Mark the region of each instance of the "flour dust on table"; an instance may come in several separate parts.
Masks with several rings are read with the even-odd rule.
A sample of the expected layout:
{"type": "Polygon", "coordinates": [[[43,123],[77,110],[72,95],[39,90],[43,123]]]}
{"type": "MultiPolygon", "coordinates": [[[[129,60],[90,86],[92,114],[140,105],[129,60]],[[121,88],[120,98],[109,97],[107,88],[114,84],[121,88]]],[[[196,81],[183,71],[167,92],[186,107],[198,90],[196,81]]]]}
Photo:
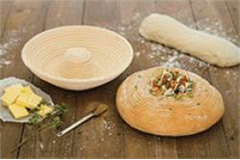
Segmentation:
{"type": "MultiPolygon", "coordinates": [[[[144,38],[140,36],[136,39],[133,40],[142,45],[146,46],[147,49],[135,50],[135,57],[141,57],[141,55],[147,55],[147,59],[152,63],[155,65],[158,65],[166,67],[172,67],[185,68],[186,66],[186,61],[180,61],[184,59],[189,60],[187,63],[192,63],[197,64],[197,66],[201,68],[205,68],[209,67],[210,64],[209,64],[189,55],[183,54],[182,52],[175,49],[170,48],[161,44],[155,43],[149,41],[144,39],[144,38]],[[161,57],[161,61],[160,63],[158,58],[156,57],[161,57]]],[[[232,27],[226,30],[223,26],[223,22],[221,20],[212,18],[205,18],[201,20],[197,22],[188,24],[188,27],[196,29],[197,28],[202,31],[224,38],[236,44],[239,40],[239,38],[236,34],[234,37],[228,35],[233,31],[232,27]]],[[[127,21],[122,21],[118,23],[113,26],[108,26],[107,28],[114,30],[125,37],[127,34],[134,33],[135,29],[135,27],[139,26],[141,21],[145,18],[145,15],[140,15],[142,14],[137,12],[137,13],[133,14],[135,15],[127,21]]],[[[185,15],[185,11],[180,11],[179,17],[185,15]]],[[[189,21],[190,23],[190,20],[186,20],[189,21]]]]}
{"type": "Polygon", "coordinates": [[[139,33],[145,38],[149,40],[157,42],[177,49],[185,53],[187,53],[204,61],[211,64],[216,65],[220,67],[230,67],[236,65],[240,63],[240,54],[238,54],[240,49],[234,44],[227,40],[218,36],[213,35],[199,30],[192,29],[188,27],[179,21],[169,16],[154,13],[146,17],[142,22],[139,28],[139,33]]]}
{"type": "Polygon", "coordinates": [[[20,28],[22,29],[17,30],[13,30],[6,35],[5,40],[4,38],[1,42],[0,40],[0,68],[10,65],[12,62],[13,56],[15,55],[12,51],[13,48],[17,47],[22,44],[21,39],[21,37],[19,35],[26,33],[30,30],[36,26],[32,25],[30,26],[20,28]]]}

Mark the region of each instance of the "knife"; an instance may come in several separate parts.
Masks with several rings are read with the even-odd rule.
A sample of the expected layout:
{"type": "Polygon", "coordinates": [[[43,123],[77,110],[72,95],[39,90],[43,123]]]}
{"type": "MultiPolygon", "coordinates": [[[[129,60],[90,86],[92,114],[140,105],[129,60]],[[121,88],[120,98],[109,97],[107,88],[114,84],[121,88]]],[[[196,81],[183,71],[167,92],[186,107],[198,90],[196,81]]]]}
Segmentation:
{"type": "Polygon", "coordinates": [[[71,125],[57,134],[58,137],[60,137],[64,135],[80,125],[86,121],[94,117],[96,117],[102,114],[108,110],[108,106],[105,104],[101,104],[97,107],[91,112],[87,115],[71,125]]]}

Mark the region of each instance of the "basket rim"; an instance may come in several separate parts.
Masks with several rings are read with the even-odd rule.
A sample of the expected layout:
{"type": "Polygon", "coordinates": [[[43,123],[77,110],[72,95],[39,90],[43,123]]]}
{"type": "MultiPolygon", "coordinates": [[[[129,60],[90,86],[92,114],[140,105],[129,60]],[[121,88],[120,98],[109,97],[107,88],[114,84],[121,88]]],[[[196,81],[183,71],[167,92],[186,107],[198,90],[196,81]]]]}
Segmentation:
{"type": "Polygon", "coordinates": [[[122,73],[129,67],[133,60],[134,56],[134,52],[132,46],[128,40],[119,34],[111,30],[104,28],[96,26],[86,25],[65,25],[67,26],[62,26],[47,30],[40,33],[36,35],[26,42],[21,52],[21,57],[23,62],[31,71],[37,75],[45,76],[44,77],[44,79],[49,79],[56,80],[64,82],[81,83],[88,82],[95,82],[105,80],[118,76],[122,73]],[[50,74],[51,73],[44,72],[40,69],[32,65],[31,64],[27,59],[26,52],[27,47],[31,45],[31,42],[40,37],[43,35],[50,33],[48,32],[53,32],[59,30],[63,30],[67,28],[87,28],[101,31],[106,32],[109,34],[111,34],[121,39],[123,43],[127,44],[126,45],[129,49],[129,57],[127,60],[127,61],[123,67],[120,67],[122,68],[115,71],[117,72],[112,72],[107,75],[105,75],[97,77],[82,79],[78,79],[76,78],[70,79],[62,77],[57,77],[50,74]]]}

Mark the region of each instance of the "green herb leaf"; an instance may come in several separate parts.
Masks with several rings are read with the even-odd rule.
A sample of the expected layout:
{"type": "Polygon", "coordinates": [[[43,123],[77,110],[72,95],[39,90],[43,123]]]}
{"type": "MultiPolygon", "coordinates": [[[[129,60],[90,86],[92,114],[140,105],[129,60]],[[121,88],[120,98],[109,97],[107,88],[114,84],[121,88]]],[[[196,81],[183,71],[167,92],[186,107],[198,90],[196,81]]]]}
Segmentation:
{"type": "MultiPolygon", "coordinates": [[[[29,121],[29,125],[37,126],[38,125],[42,125],[44,124],[39,124],[41,123],[39,122],[44,123],[46,120],[48,124],[49,123],[59,125],[56,123],[56,119],[53,118],[58,117],[59,117],[59,121],[61,116],[62,117],[67,111],[67,109],[66,104],[62,103],[63,104],[57,104],[54,106],[52,107],[54,108],[53,112],[48,114],[44,119],[39,115],[38,114],[39,109],[37,108],[32,111],[32,116],[30,120],[29,121]],[[52,122],[53,121],[55,122],[52,122]]],[[[56,126],[55,128],[57,128],[56,126]]]]}

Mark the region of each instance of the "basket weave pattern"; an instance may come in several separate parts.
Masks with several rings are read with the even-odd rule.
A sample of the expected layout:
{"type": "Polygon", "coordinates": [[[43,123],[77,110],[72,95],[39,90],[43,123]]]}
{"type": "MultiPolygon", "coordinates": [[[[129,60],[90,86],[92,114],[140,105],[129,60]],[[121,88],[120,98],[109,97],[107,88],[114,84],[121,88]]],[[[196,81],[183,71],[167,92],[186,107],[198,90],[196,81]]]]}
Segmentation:
{"type": "Polygon", "coordinates": [[[22,59],[26,66],[35,74],[42,79],[52,84],[66,89],[75,90],[83,90],[99,86],[112,80],[122,73],[130,64],[133,58],[133,51],[131,46],[128,41],[119,35],[111,31],[97,27],[85,26],[67,26],[57,28],[43,32],[31,39],[24,47],[22,51],[22,59]],[[85,52],[81,56],[68,54],[70,48],[78,48],[82,49],[81,52],[85,52]]]}

